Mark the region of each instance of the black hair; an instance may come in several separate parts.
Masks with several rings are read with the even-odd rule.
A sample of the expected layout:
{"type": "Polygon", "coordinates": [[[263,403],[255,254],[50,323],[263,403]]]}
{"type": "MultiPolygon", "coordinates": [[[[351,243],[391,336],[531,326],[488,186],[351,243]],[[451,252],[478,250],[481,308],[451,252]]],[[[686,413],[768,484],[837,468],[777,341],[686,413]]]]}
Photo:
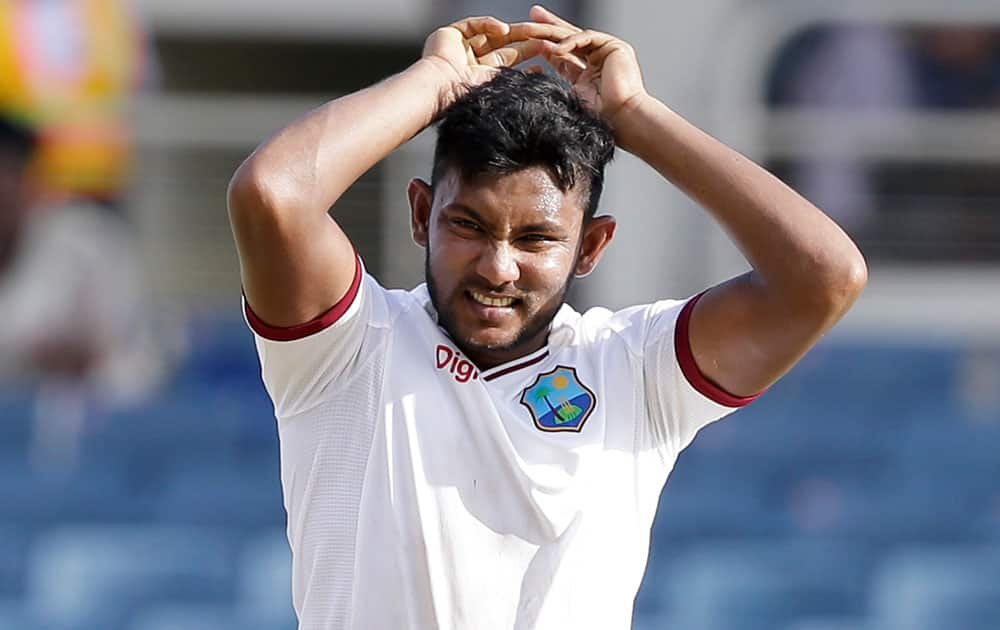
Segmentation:
{"type": "Polygon", "coordinates": [[[586,219],[594,217],[603,188],[604,170],[614,155],[615,141],[610,125],[589,108],[565,80],[550,75],[503,68],[491,81],[472,88],[446,109],[439,118],[431,185],[436,185],[449,169],[454,168],[463,180],[469,181],[484,175],[507,175],[532,166],[540,166],[548,169],[564,194],[579,183],[587,187],[581,191],[587,194],[586,219]]]}
{"type": "Polygon", "coordinates": [[[37,137],[35,131],[7,116],[0,114],[0,150],[9,152],[18,160],[25,163],[29,161],[34,153],[37,146],[37,137]]]}

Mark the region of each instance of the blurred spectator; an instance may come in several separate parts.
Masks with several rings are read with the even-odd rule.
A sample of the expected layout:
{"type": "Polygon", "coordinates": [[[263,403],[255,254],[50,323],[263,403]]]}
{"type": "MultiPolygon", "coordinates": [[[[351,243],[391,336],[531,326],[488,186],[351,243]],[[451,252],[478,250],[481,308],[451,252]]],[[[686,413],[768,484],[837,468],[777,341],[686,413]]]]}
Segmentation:
{"type": "Polygon", "coordinates": [[[37,386],[34,430],[36,451],[48,458],[55,453],[71,460],[76,438],[97,409],[143,398],[161,377],[161,354],[154,347],[142,307],[139,262],[123,204],[130,163],[130,106],[140,86],[149,82],[151,63],[145,33],[128,0],[8,0],[0,3],[0,116],[4,117],[0,147],[4,196],[0,203],[0,304],[6,325],[0,332],[0,379],[37,386]]]}
{"type": "MultiPolygon", "coordinates": [[[[846,26],[809,32],[792,50],[802,56],[778,68],[784,71],[772,88],[772,99],[779,104],[831,109],[870,111],[905,108],[914,101],[914,84],[904,40],[896,30],[880,25],[846,26]]],[[[792,172],[792,179],[809,199],[824,209],[849,231],[860,230],[876,211],[872,190],[872,176],[864,163],[846,158],[816,158],[797,165],[792,172]]],[[[821,129],[826,145],[840,142],[840,130],[831,125],[821,129]]]]}
{"type": "Polygon", "coordinates": [[[0,309],[5,323],[0,329],[0,376],[9,384],[40,385],[36,429],[36,445],[44,449],[53,435],[61,443],[80,431],[89,404],[119,404],[142,398],[158,381],[162,370],[142,310],[138,262],[128,227],[117,216],[84,202],[51,206],[37,206],[29,166],[36,141],[30,130],[0,118],[0,309]]]}
{"type": "Polygon", "coordinates": [[[769,88],[769,102],[777,106],[798,106],[855,111],[916,108],[990,108],[1000,106],[1000,30],[980,27],[941,26],[916,29],[907,29],[880,24],[851,24],[819,27],[803,32],[784,49],[777,59],[769,88]]]}
{"type": "MultiPolygon", "coordinates": [[[[850,111],[856,113],[912,109],[980,109],[1000,106],[1000,31],[979,27],[938,26],[930,28],[908,29],[880,24],[849,24],[814,28],[797,37],[778,58],[769,91],[771,105],[850,111]]],[[[788,176],[803,193],[834,216],[848,231],[858,233],[873,225],[878,211],[876,170],[858,158],[822,156],[838,151],[819,151],[816,158],[802,160],[793,166],[788,176]]],[[[832,120],[820,130],[822,149],[837,148],[846,138],[832,120]]]]}
{"type": "Polygon", "coordinates": [[[915,80],[918,87],[915,105],[928,108],[958,108],[975,109],[1000,107],[1000,33],[994,30],[976,27],[939,27],[918,32],[914,39],[913,63],[915,80]]]}
{"type": "Polygon", "coordinates": [[[128,175],[130,128],[127,114],[137,87],[150,76],[150,65],[144,33],[127,0],[6,0],[0,3],[0,109],[32,125],[40,135],[38,170],[40,187],[46,192],[112,203],[120,199],[128,175]]]}
{"type": "Polygon", "coordinates": [[[809,30],[792,42],[777,61],[776,72],[771,88],[770,100],[778,106],[791,105],[826,109],[881,110],[907,107],[915,97],[906,40],[898,30],[885,25],[840,25],[809,30]]]}

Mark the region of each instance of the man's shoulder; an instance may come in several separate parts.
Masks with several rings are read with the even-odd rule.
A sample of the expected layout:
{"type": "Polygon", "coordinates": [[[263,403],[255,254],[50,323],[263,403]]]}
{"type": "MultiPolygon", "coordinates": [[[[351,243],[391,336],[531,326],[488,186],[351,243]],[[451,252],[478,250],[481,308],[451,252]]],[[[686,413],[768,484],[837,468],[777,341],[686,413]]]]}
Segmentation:
{"type": "Polygon", "coordinates": [[[372,297],[373,306],[383,311],[379,314],[391,319],[421,312],[426,310],[426,304],[429,300],[426,296],[424,285],[420,285],[412,289],[387,288],[376,278],[366,271],[364,277],[364,290],[372,297]]]}
{"type": "Polygon", "coordinates": [[[596,327],[616,327],[627,326],[637,321],[645,320],[667,315],[682,308],[688,299],[667,298],[651,302],[636,304],[616,309],[600,306],[590,307],[581,316],[581,323],[596,327]]]}
{"type": "Polygon", "coordinates": [[[592,346],[608,338],[609,334],[613,333],[616,326],[615,320],[616,312],[603,306],[594,306],[580,312],[568,304],[564,304],[559,311],[554,321],[553,335],[564,338],[567,344],[581,348],[592,346]]]}
{"type": "Polygon", "coordinates": [[[666,299],[649,303],[633,305],[615,310],[604,306],[593,306],[580,313],[573,310],[565,316],[560,312],[562,324],[574,330],[575,345],[592,345],[620,341],[636,349],[649,336],[664,328],[663,324],[672,323],[686,300],[666,299]]]}

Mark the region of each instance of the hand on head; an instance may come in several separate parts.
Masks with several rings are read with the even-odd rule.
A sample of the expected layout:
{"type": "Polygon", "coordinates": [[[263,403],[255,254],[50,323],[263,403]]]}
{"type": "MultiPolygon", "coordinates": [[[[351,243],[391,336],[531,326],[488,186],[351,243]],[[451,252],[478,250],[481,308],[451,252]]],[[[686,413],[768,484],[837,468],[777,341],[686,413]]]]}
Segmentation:
{"type": "Polygon", "coordinates": [[[443,95],[442,109],[450,104],[469,88],[490,81],[498,68],[514,66],[541,53],[544,41],[535,34],[541,28],[530,24],[511,25],[492,17],[471,17],[437,29],[425,40],[422,59],[435,63],[448,74],[450,87],[443,95]]]}
{"type": "Polygon", "coordinates": [[[512,67],[535,57],[542,57],[556,69],[594,110],[612,122],[616,114],[632,99],[645,94],[641,74],[634,50],[625,42],[613,36],[595,31],[581,29],[537,4],[530,11],[531,22],[509,24],[492,17],[470,17],[438,29],[429,36],[423,49],[423,58],[438,64],[451,75],[452,87],[445,96],[441,107],[445,107],[467,89],[488,81],[500,67],[512,67]]]}

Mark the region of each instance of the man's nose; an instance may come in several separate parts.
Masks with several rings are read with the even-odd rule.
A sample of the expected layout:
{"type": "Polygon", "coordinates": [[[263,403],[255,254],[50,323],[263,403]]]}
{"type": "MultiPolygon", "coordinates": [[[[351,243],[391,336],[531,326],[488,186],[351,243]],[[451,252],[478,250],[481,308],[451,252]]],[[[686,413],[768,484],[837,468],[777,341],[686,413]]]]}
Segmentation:
{"type": "Polygon", "coordinates": [[[484,250],[478,258],[476,272],[492,286],[498,286],[516,282],[519,278],[519,267],[516,255],[509,243],[493,243],[484,250]]]}

